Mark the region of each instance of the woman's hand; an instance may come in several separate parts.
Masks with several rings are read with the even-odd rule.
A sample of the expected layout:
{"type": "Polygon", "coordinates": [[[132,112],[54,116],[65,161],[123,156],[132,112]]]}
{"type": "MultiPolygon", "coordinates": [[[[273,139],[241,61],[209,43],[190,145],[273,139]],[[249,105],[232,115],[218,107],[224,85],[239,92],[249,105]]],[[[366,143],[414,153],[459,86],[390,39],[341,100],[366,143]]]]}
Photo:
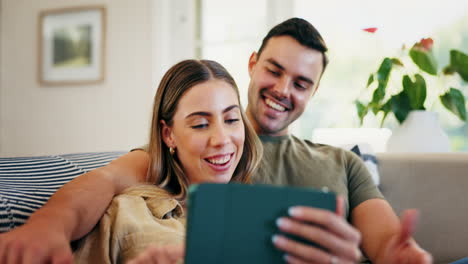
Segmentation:
{"type": "Polygon", "coordinates": [[[319,263],[330,264],[356,263],[362,257],[359,248],[361,237],[360,233],[344,219],[344,199],[341,197],[337,197],[337,213],[315,208],[298,206],[290,210],[290,217],[281,218],[277,221],[280,231],[291,234],[319,245],[326,250],[312,246],[297,242],[280,235],[274,236],[273,241],[274,245],[279,249],[286,252],[285,258],[288,263],[319,263]]]}
{"type": "Polygon", "coordinates": [[[141,253],[135,258],[128,262],[128,264],[167,264],[182,263],[185,255],[185,249],[183,245],[166,245],[164,246],[150,245],[141,253]]]}

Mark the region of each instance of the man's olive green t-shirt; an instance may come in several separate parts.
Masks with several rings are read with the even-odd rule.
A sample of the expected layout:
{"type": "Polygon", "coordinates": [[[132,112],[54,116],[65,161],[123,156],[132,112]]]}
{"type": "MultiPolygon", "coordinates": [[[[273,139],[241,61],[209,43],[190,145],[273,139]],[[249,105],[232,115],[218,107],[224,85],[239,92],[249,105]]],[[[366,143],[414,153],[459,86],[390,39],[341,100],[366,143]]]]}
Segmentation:
{"type": "MultiPolygon", "coordinates": [[[[292,135],[280,136],[269,136],[259,135],[264,150],[262,159],[257,171],[252,178],[253,183],[280,185],[286,185],[302,187],[310,187],[318,189],[326,189],[341,195],[346,198],[346,210],[347,218],[349,218],[349,209],[353,210],[355,207],[364,201],[375,198],[383,198],[383,196],[374,183],[369,172],[360,158],[352,152],[339,148],[327,145],[313,143],[307,140],[302,140],[292,135]]],[[[148,145],[136,149],[148,151],[148,145]]]]}
{"type": "Polygon", "coordinates": [[[313,143],[307,140],[302,140],[292,135],[280,136],[265,136],[261,135],[260,138],[263,144],[264,152],[261,162],[257,171],[253,178],[253,183],[271,184],[278,185],[288,185],[302,187],[312,187],[318,189],[326,189],[341,195],[347,199],[347,216],[349,216],[349,209],[353,209],[365,200],[376,198],[384,198],[374,183],[369,172],[360,158],[355,154],[350,151],[327,145],[313,143]]]}

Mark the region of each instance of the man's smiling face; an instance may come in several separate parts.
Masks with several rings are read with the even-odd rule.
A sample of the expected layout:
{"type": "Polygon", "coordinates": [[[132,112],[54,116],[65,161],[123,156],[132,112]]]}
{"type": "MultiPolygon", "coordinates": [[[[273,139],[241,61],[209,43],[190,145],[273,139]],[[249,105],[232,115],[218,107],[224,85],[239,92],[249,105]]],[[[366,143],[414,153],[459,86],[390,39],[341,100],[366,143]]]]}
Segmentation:
{"type": "Polygon", "coordinates": [[[303,113],[308,102],[317,89],[323,68],[323,56],[321,52],[302,45],[293,38],[289,36],[279,36],[269,39],[259,57],[255,52],[251,57],[249,63],[249,73],[251,80],[249,86],[247,114],[255,129],[258,134],[277,136],[288,134],[288,126],[299,117],[303,113]]]}

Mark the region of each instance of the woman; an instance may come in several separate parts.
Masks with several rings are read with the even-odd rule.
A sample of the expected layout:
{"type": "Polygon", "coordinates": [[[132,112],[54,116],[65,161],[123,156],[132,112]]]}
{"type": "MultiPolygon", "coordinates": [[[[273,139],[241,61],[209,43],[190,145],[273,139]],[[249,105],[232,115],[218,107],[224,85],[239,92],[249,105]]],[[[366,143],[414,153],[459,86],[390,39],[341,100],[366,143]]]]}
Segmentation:
{"type": "MultiPolygon", "coordinates": [[[[213,61],[201,60],[186,60],[175,65],[165,74],[156,93],[154,105],[150,141],[147,151],[151,160],[146,177],[149,184],[129,188],[114,199],[98,225],[84,240],[75,254],[75,263],[125,263],[142,252],[151,244],[162,246],[164,254],[151,254],[156,258],[164,258],[169,256],[181,259],[185,233],[185,219],[184,210],[188,186],[195,183],[208,182],[226,183],[231,181],[247,183],[261,157],[261,149],[256,134],[246,119],[240,105],[238,89],[233,79],[221,65],[213,61]]],[[[144,259],[146,255],[142,255],[139,260],[144,259]]]]}

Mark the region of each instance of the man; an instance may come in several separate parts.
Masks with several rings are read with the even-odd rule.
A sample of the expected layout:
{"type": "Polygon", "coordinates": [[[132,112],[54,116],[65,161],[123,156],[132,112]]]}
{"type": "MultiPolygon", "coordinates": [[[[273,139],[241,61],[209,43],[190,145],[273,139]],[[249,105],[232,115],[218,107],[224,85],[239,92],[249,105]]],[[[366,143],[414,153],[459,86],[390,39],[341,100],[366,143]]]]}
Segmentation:
{"type": "MultiPolygon", "coordinates": [[[[251,79],[249,87],[249,104],[247,108],[247,115],[261,138],[265,149],[265,155],[255,181],[279,184],[306,185],[317,187],[325,186],[346,197],[338,199],[340,212],[335,214],[315,208],[293,207],[290,211],[290,217],[277,220],[280,229],[321,245],[326,251],[278,236],[273,237],[274,245],[284,251],[286,260],[290,263],[355,263],[360,257],[359,247],[362,236],[362,247],[367,256],[376,263],[430,263],[430,255],[420,249],[410,237],[415,221],[415,212],[408,212],[400,224],[391,208],[371,182],[368,174],[356,157],[345,151],[325,146],[321,147],[288,135],[288,128],[303,112],[309,100],[318,88],[320,78],[327,64],[326,47],[317,31],[303,19],[290,19],[272,29],[265,38],[258,53],[253,53],[249,61],[249,72],[251,79]],[[345,203],[352,224],[360,231],[361,235],[342,217],[345,203]]],[[[68,243],[83,236],[91,230],[103,214],[112,197],[128,187],[146,180],[137,177],[148,169],[149,157],[145,151],[133,151],[112,162],[107,166],[85,174],[67,184],[58,191],[43,208],[34,213],[25,225],[0,236],[0,263],[71,263],[71,252],[68,243]]]]}
{"type": "MultiPolygon", "coordinates": [[[[374,263],[431,263],[431,257],[410,238],[415,224],[417,211],[407,211],[400,223],[389,205],[372,182],[371,177],[359,159],[350,153],[333,147],[315,144],[297,138],[288,134],[289,125],[301,115],[310,99],[318,89],[320,80],[328,61],[326,55],[327,47],[317,30],[305,20],[292,18],[274,27],[264,39],[259,51],[251,55],[249,62],[249,74],[251,78],[249,89],[249,102],[246,112],[263,144],[264,156],[254,181],[266,183],[306,186],[319,188],[326,187],[345,197],[348,220],[360,231],[362,238],[362,250],[374,263]]],[[[329,254],[312,247],[308,247],[283,237],[278,237],[274,242],[276,246],[288,253],[288,261],[292,263],[303,263],[307,261],[313,261],[321,263],[334,263],[354,260],[352,252],[348,250],[348,255],[341,254],[349,249],[349,241],[342,236],[340,242],[337,237],[341,236],[328,226],[336,224],[332,215],[325,227],[332,235],[322,233],[324,229],[305,223],[309,222],[317,225],[319,213],[310,208],[302,208],[300,218],[282,219],[279,225],[281,229],[301,236],[313,242],[328,237],[320,242],[329,250],[329,254]],[[342,243],[343,247],[339,249],[332,247],[342,243]]]]}

